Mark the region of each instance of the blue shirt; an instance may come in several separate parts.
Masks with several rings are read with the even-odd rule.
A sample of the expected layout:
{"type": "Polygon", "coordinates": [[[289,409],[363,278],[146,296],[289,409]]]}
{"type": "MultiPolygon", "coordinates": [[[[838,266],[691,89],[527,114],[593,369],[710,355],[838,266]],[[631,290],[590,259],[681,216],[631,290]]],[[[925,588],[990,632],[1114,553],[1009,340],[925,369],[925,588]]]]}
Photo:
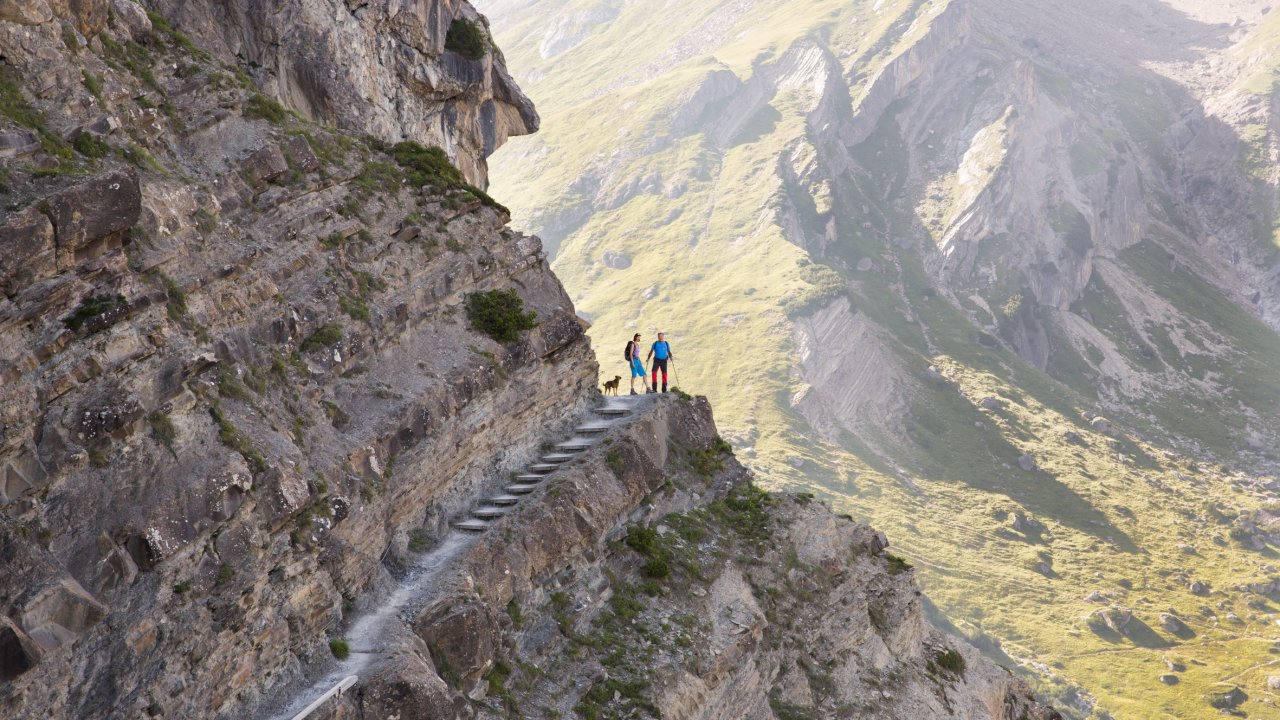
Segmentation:
{"type": "Polygon", "coordinates": [[[668,358],[670,353],[670,345],[665,341],[657,341],[651,346],[651,350],[656,360],[664,360],[668,358]]]}

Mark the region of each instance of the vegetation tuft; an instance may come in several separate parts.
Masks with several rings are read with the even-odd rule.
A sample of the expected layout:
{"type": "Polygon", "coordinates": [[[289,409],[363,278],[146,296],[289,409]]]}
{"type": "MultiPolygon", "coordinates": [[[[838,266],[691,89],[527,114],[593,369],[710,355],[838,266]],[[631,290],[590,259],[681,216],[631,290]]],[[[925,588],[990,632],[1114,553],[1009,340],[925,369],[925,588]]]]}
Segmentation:
{"type": "Polygon", "coordinates": [[[451,24],[446,35],[445,49],[456,53],[470,60],[481,60],[487,51],[489,44],[484,32],[478,24],[465,18],[455,18],[451,24]]]}
{"type": "Polygon", "coordinates": [[[467,296],[466,305],[468,318],[473,328],[500,343],[510,343],[519,339],[519,332],[536,327],[537,311],[524,312],[524,303],[514,289],[474,293],[467,296]]]}
{"type": "Polygon", "coordinates": [[[300,349],[305,352],[312,352],[332,346],[342,340],[343,332],[341,325],[330,323],[321,326],[302,342],[300,349]]]}
{"type": "Polygon", "coordinates": [[[101,294],[85,298],[72,314],[63,319],[63,323],[70,331],[77,332],[89,321],[97,317],[125,306],[127,302],[123,296],[118,294],[101,294]]]}
{"type": "Polygon", "coordinates": [[[329,641],[329,647],[332,654],[336,659],[343,660],[347,659],[350,654],[350,647],[348,641],[344,639],[334,638],[329,641]]]}

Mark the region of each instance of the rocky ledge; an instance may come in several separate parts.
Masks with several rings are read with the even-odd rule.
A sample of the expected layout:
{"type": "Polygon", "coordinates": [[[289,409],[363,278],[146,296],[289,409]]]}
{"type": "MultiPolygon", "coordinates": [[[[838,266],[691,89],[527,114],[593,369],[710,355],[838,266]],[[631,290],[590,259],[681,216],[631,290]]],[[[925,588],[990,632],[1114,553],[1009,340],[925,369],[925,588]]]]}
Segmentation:
{"type": "Polygon", "coordinates": [[[769,495],[758,490],[718,436],[707,401],[682,395],[638,402],[638,410],[593,447],[549,476],[534,496],[496,524],[446,571],[419,609],[405,615],[399,639],[357,687],[324,711],[324,716],[346,718],[666,717],[671,718],[998,718],[1012,720],[1060,717],[1036,703],[1025,685],[975,651],[929,626],[911,568],[889,552],[883,534],[833,513],[809,496],[769,495]]]}

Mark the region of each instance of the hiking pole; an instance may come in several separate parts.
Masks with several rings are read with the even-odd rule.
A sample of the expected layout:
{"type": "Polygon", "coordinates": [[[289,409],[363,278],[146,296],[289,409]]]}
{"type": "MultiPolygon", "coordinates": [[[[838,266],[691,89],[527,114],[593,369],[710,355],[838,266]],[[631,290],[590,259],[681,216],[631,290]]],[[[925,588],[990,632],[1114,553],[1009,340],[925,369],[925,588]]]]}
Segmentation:
{"type": "Polygon", "coordinates": [[[680,383],[678,375],[678,369],[674,360],[672,357],[671,363],[674,376],[676,381],[675,386],[679,388],[680,387],[680,383]]]}

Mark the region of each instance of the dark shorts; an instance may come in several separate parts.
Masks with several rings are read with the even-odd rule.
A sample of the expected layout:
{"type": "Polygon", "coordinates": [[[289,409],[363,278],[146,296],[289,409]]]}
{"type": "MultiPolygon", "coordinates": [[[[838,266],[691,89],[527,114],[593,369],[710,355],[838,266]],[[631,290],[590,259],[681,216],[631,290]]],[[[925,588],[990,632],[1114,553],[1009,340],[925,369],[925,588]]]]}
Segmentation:
{"type": "Polygon", "coordinates": [[[651,369],[656,372],[656,371],[660,370],[664,373],[668,372],[667,371],[667,365],[668,359],[660,359],[654,358],[652,362],[653,363],[651,369]]]}

